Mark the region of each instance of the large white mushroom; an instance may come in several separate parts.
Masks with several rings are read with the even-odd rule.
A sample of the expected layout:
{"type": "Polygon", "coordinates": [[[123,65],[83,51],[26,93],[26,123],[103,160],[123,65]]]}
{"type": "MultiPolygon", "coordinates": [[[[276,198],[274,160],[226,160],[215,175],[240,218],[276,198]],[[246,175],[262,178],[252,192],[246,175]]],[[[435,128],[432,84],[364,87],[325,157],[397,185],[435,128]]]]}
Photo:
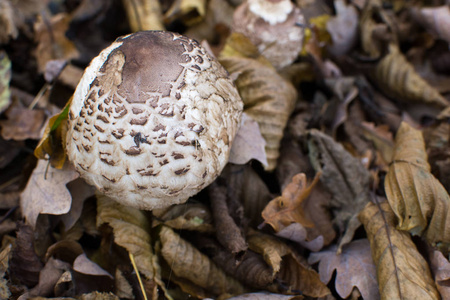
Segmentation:
{"type": "Polygon", "coordinates": [[[227,162],[232,142],[239,125],[243,104],[235,87],[226,70],[195,41],[179,34],[160,31],[149,31],[135,33],[119,38],[91,62],[76,89],[70,109],[66,142],[68,157],[82,177],[101,192],[121,203],[142,209],[162,208],[174,204],[182,203],[215,180],[227,162]]]}

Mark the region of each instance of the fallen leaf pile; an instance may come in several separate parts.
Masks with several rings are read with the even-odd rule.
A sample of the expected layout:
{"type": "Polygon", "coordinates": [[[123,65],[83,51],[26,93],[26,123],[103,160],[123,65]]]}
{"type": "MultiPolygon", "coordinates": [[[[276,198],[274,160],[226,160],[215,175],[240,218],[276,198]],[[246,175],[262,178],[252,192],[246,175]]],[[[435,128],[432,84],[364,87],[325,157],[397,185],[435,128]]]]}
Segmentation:
{"type": "Polygon", "coordinates": [[[292,299],[450,299],[450,9],[448,0],[421,2],[366,0],[351,1],[339,0],[133,0],[0,1],[0,299],[292,299]],[[244,102],[244,112],[228,163],[219,178],[184,204],[147,212],[120,205],[85,183],[67,160],[64,143],[69,104],[75,88],[90,60],[118,37],[141,30],[166,30],[178,32],[197,40],[227,69],[244,102]]]}

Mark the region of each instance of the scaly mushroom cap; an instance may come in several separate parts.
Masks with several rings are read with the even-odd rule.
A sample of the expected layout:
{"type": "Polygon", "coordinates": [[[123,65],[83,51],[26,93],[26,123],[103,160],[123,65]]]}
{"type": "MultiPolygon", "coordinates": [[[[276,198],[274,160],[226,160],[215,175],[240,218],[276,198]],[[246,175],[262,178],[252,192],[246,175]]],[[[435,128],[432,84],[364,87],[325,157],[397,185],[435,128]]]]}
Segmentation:
{"type": "Polygon", "coordinates": [[[143,209],[154,209],[184,202],[212,182],[220,173],[227,162],[232,142],[238,127],[243,105],[236,88],[224,68],[195,41],[174,33],[159,31],[149,31],[132,34],[119,38],[91,62],[75,91],[69,114],[67,137],[66,141],[68,157],[83,178],[102,192],[123,204],[143,209]]]}

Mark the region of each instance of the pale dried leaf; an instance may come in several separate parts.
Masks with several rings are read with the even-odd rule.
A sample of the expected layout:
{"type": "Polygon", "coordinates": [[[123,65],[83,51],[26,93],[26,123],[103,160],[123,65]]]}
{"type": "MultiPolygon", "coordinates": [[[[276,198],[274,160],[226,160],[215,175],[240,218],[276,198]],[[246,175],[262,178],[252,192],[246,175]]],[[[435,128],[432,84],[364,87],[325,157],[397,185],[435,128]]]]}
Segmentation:
{"type": "Polygon", "coordinates": [[[295,242],[312,251],[319,251],[324,245],[324,238],[321,234],[312,240],[308,240],[308,232],[306,228],[302,225],[298,223],[292,223],[278,232],[277,231],[276,236],[284,238],[295,242]]]}
{"type": "Polygon", "coordinates": [[[13,245],[9,244],[0,252],[0,299],[10,299],[8,298],[12,295],[8,286],[8,282],[4,277],[6,271],[8,270],[9,266],[9,259],[11,252],[12,246],[13,245]]]}
{"type": "Polygon", "coordinates": [[[370,202],[366,206],[359,216],[359,217],[365,228],[371,247],[372,257],[377,269],[377,277],[381,299],[440,299],[430,272],[428,265],[415,246],[407,232],[399,231],[395,229],[396,225],[395,216],[387,202],[376,204],[370,202]]]}
{"type": "Polygon", "coordinates": [[[27,185],[21,195],[20,203],[23,215],[34,229],[39,214],[50,214],[59,215],[67,213],[70,209],[72,198],[66,186],[67,183],[74,180],[79,177],[79,174],[72,168],[67,165],[61,171],[50,166],[47,161],[39,160],[37,165],[30,177],[27,185]]]}
{"type": "Polygon", "coordinates": [[[171,267],[173,272],[179,277],[185,278],[197,285],[208,290],[216,295],[226,293],[234,295],[245,293],[244,287],[236,280],[228,276],[211,261],[207,256],[203,254],[192,245],[183,239],[168,227],[164,226],[161,229],[160,236],[162,247],[161,251],[164,258],[171,267]]]}
{"type": "Polygon", "coordinates": [[[430,267],[433,273],[435,282],[438,290],[443,299],[450,299],[450,263],[447,258],[445,258],[441,251],[433,250],[430,249],[429,254],[430,263],[430,267]]]}
{"type": "Polygon", "coordinates": [[[364,300],[376,300],[380,298],[376,276],[376,269],[371,256],[369,240],[364,239],[362,240],[356,240],[347,245],[343,246],[341,254],[336,254],[337,246],[334,245],[318,253],[312,253],[308,259],[309,264],[314,264],[319,262],[319,274],[322,281],[327,284],[332,278],[334,271],[336,271],[336,279],[335,284],[337,293],[344,299],[348,298],[351,294],[354,288],[357,287],[361,294],[364,300]]]}
{"type": "MultiPolygon", "coordinates": [[[[11,62],[8,57],[5,51],[1,50],[0,53],[0,113],[7,109],[11,102],[11,93],[9,88],[11,77],[11,62]]],[[[2,4],[2,0],[0,0],[0,7],[2,4]]],[[[2,11],[0,8],[0,12],[2,11]]]]}
{"type": "Polygon", "coordinates": [[[149,30],[164,30],[165,28],[162,21],[162,15],[161,8],[160,4],[158,0],[123,0],[122,2],[127,15],[130,27],[133,32],[149,30]]]}
{"type": "Polygon", "coordinates": [[[103,292],[103,293],[95,291],[95,292],[84,294],[79,297],[79,300],[119,300],[119,297],[111,293],[103,292]]]}
{"type": "Polygon", "coordinates": [[[450,42],[450,7],[447,5],[443,5],[445,6],[420,8],[420,14],[422,18],[422,22],[425,27],[430,31],[435,34],[441,39],[446,40],[444,41],[450,42]]]}
{"type": "Polygon", "coordinates": [[[287,295],[277,294],[265,292],[257,292],[259,293],[254,293],[244,294],[237,296],[229,298],[227,299],[232,300],[299,300],[304,298],[303,296],[297,295],[287,295]]]}
{"type": "Polygon", "coordinates": [[[344,0],[334,0],[334,6],[337,14],[335,17],[331,17],[327,23],[326,27],[331,36],[333,44],[329,48],[332,53],[337,56],[346,54],[349,51],[355,46],[358,38],[358,23],[359,19],[358,12],[355,7],[351,4],[347,5],[344,0]]]}
{"type": "Polygon", "coordinates": [[[265,147],[268,164],[267,171],[271,171],[275,169],[277,160],[279,156],[279,147],[288,119],[292,112],[297,98],[297,93],[292,84],[280,76],[274,69],[255,60],[247,58],[237,57],[230,57],[219,60],[230,73],[237,73],[238,77],[235,82],[244,103],[244,111],[258,123],[262,135],[266,141],[266,147],[265,147]]]}
{"type": "Polygon", "coordinates": [[[31,295],[50,296],[53,292],[55,285],[58,281],[64,272],[70,270],[70,264],[60,260],[50,257],[41,271],[39,275],[39,282],[30,292],[31,295]]]}
{"type": "Polygon", "coordinates": [[[107,276],[111,278],[113,278],[111,274],[110,274],[99,266],[99,265],[92,261],[88,258],[87,257],[85,253],[83,253],[77,257],[73,263],[73,269],[78,272],[84,274],[88,275],[101,276],[107,276]]]}
{"type": "Polygon", "coordinates": [[[403,101],[406,103],[421,103],[443,108],[449,105],[449,102],[434,88],[418,75],[413,66],[400,51],[397,45],[393,44],[389,44],[389,53],[380,60],[374,70],[374,76],[377,83],[383,92],[397,100],[403,101]]]}
{"type": "Polygon", "coordinates": [[[263,137],[260,132],[258,123],[255,121],[245,113],[242,114],[241,123],[239,129],[233,141],[232,147],[230,152],[229,161],[230,163],[239,164],[245,164],[251,160],[255,159],[259,161],[266,167],[268,166],[267,157],[266,158],[265,147],[266,143],[263,137]]]}
{"type": "Polygon", "coordinates": [[[131,285],[127,280],[123,274],[120,269],[116,269],[115,278],[115,284],[116,290],[115,288],[115,293],[118,297],[126,299],[135,299],[135,297],[133,293],[133,289],[131,285]]]}

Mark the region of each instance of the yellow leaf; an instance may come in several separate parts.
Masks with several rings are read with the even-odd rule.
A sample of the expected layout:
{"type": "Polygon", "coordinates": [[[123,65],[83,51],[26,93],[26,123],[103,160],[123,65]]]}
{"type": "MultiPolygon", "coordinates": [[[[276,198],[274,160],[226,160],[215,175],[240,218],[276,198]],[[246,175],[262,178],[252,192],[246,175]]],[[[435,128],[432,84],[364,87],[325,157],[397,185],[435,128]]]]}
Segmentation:
{"type": "Polygon", "coordinates": [[[206,10],[206,0],[178,0],[173,2],[171,6],[165,14],[164,17],[166,23],[170,23],[178,19],[180,20],[188,26],[194,25],[200,22],[204,19],[206,10]]]}
{"type": "Polygon", "coordinates": [[[66,121],[68,117],[68,114],[72,98],[70,98],[66,105],[60,113],[50,118],[50,119],[45,129],[44,134],[36,148],[34,154],[37,158],[42,159],[50,159],[50,163],[54,168],[61,169],[64,165],[66,159],[65,142],[67,129],[67,125],[66,121]]]}
{"type": "Polygon", "coordinates": [[[395,216],[387,202],[376,205],[370,201],[359,215],[359,219],[364,225],[371,247],[372,257],[377,269],[377,276],[381,298],[386,300],[397,299],[441,299],[437,291],[427,263],[417,250],[408,233],[396,230],[396,225],[395,216]]]}

